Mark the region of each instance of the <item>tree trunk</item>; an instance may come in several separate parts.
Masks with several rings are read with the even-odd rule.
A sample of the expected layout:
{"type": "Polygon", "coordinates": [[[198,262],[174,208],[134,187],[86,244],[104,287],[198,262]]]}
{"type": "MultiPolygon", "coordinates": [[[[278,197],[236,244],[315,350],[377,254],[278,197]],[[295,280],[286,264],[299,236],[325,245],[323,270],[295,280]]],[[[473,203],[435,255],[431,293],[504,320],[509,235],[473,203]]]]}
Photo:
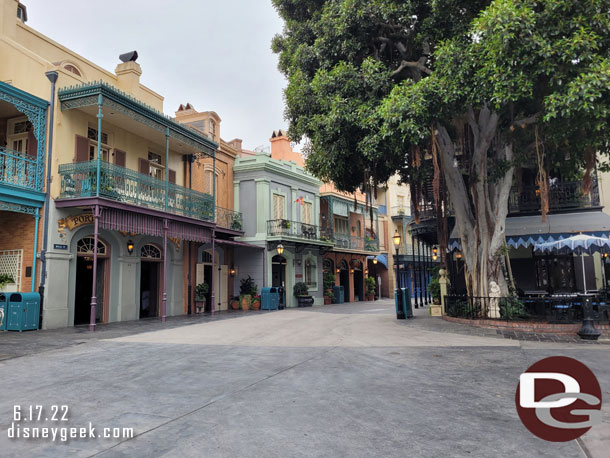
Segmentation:
{"type": "MultiPolygon", "coordinates": [[[[505,227],[508,210],[508,200],[512,182],[514,167],[510,166],[502,178],[492,182],[487,180],[488,159],[512,161],[512,144],[492,145],[497,132],[499,115],[484,106],[476,117],[473,110],[469,108],[467,118],[474,137],[474,150],[468,172],[468,186],[459,168],[454,145],[446,128],[438,123],[435,127],[435,138],[438,145],[440,161],[442,166],[448,191],[454,208],[458,232],[461,240],[462,252],[465,265],[465,277],[468,294],[475,297],[506,296],[508,292],[508,287],[502,271],[503,258],[500,250],[505,240],[505,227]]],[[[489,317],[498,318],[497,302],[486,313],[489,317]]]]}

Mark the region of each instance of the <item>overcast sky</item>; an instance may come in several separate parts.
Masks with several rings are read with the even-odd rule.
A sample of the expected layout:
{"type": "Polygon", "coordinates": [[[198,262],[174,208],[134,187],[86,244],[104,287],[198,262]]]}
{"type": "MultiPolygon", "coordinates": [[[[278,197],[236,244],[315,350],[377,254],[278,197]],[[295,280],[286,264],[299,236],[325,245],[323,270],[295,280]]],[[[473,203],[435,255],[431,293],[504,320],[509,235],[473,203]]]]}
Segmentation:
{"type": "Polygon", "coordinates": [[[282,91],[286,84],[284,77],[277,69],[277,56],[270,51],[271,38],[282,30],[282,22],[271,4],[271,0],[180,0],[171,2],[154,0],[22,0],[28,10],[28,25],[111,72],[119,62],[118,55],[135,49],[139,52],[138,62],[144,70],[140,82],[165,97],[164,112],[173,117],[180,103],[190,102],[198,111],[214,110],[221,118],[221,137],[227,141],[237,137],[243,139],[245,148],[252,149],[260,145],[268,145],[272,130],[288,127],[283,118],[283,104],[282,91]]]}

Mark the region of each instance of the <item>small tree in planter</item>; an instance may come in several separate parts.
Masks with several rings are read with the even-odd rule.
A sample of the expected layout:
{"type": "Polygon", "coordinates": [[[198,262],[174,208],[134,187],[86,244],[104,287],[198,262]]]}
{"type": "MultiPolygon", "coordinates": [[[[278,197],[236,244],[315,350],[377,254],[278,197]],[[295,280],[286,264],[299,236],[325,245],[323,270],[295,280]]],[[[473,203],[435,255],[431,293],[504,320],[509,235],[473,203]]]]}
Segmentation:
{"type": "Polygon", "coordinates": [[[242,310],[249,310],[252,303],[252,296],[257,295],[257,286],[249,274],[248,277],[241,280],[240,285],[240,302],[242,310]]]}
{"type": "MultiPolygon", "coordinates": [[[[15,283],[14,279],[11,275],[5,274],[0,274],[0,291],[4,291],[6,286],[10,285],[14,285],[15,283]]],[[[9,290],[11,289],[7,288],[6,292],[11,291],[9,290]]]]}
{"type": "Polygon", "coordinates": [[[196,286],[195,291],[195,298],[196,314],[201,313],[205,307],[206,297],[209,291],[209,285],[206,283],[201,283],[196,286]]]}
{"type": "Polygon", "coordinates": [[[374,278],[375,277],[367,277],[365,287],[366,285],[366,300],[369,301],[374,301],[375,292],[376,288],[376,282],[374,278]]]}
{"type": "Polygon", "coordinates": [[[297,282],[293,288],[293,294],[297,299],[298,303],[298,307],[305,307],[313,305],[313,299],[308,293],[308,288],[306,284],[302,282],[297,282]]]}
{"type": "Polygon", "coordinates": [[[323,277],[324,297],[324,304],[327,305],[333,302],[335,298],[332,289],[335,284],[335,275],[329,272],[325,272],[323,277]]]}

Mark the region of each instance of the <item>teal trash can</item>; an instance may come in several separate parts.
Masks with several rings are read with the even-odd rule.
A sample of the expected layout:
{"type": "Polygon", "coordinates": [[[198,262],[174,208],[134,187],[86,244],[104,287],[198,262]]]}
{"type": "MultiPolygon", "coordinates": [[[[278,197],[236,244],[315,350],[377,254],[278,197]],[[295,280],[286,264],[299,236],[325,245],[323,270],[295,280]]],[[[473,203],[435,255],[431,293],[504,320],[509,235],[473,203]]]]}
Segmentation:
{"type": "Polygon", "coordinates": [[[344,303],[344,287],[342,286],[333,286],[333,294],[335,298],[335,302],[333,303],[340,304],[344,303]]]}
{"type": "Polygon", "coordinates": [[[9,297],[8,308],[7,331],[14,331],[37,330],[39,325],[40,305],[40,293],[11,293],[9,297]]]}
{"type": "Polygon", "coordinates": [[[279,295],[278,288],[274,287],[267,287],[261,289],[261,310],[278,310],[279,306],[279,295]]]}
{"type": "Polygon", "coordinates": [[[4,293],[0,293],[0,330],[2,331],[6,331],[6,326],[8,314],[8,295],[4,293]]]}

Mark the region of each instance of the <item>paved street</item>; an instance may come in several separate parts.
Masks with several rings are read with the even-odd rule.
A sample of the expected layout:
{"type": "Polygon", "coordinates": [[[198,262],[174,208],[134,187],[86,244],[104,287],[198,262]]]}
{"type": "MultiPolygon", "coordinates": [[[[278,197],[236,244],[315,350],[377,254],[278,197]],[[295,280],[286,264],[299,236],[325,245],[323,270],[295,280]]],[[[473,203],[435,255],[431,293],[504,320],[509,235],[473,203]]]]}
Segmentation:
{"type": "Polygon", "coordinates": [[[156,321],[102,328],[95,336],[76,330],[0,335],[0,378],[5,394],[0,400],[0,456],[83,456],[326,457],[567,457],[604,456],[610,445],[610,357],[609,346],[508,339],[491,331],[464,327],[426,316],[421,309],[414,320],[396,321],[391,300],[264,313],[253,312],[171,320],[165,328],[156,321]],[[553,355],[571,356],[587,364],[598,376],[604,395],[604,425],[594,428],[577,443],[553,444],[537,439],[522,426],[514,408],[514,395],[519,374],[538,359],[553,355]],[[39,405],[49,408],[57,404],[69,406],[68,421],[58,426],[134,427],[135,437],[129,440],[99,439],[75,439],[54,443],[49,439],[7,439],[14,405],[39,405]],[[44,340],[53,338],[54,346],[44,340]]]}

